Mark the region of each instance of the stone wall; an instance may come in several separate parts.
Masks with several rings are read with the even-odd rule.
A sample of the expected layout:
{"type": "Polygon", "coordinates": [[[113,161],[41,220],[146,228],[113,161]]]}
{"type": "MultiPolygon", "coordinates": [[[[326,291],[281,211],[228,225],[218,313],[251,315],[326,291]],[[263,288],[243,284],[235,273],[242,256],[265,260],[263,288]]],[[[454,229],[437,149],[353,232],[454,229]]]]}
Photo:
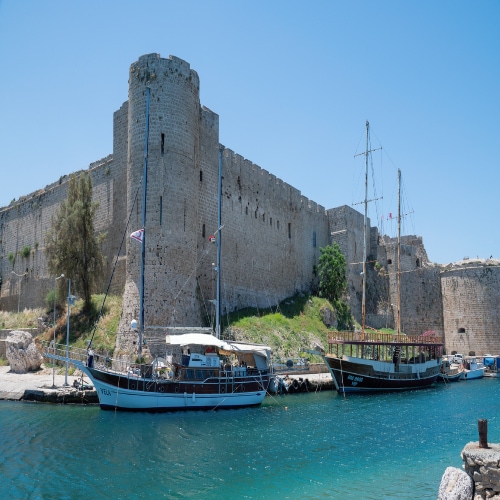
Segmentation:
{"type": "Polygon", "coordinates": [[[477,355],[489,353],[495,354],[500,352],[500,333],[498,327],[500,320],[500,264],[497,260],[483,261],[466,260],[447,267],[441,274],[441,282],[443,301],[443,310],[446,345],[449,351],[454,350],[466,355],[473,350],[477,355]]]}
{"type": "MultiPolygon", "coordinates": [[[[112,269],[116,266],[111,292],[124,294],[120,331],[126,332],[123,348],[136,337],[129,327],[132,318],[138,319],[140,245],[127,236],[142,226],[142,199],[146,114],[146,92],[150,89],[146,234],[145,324],[153,327],[209,325],[214,314],[216,247],[208,238],[216,233],[221,240],[222,311],[227,312],[250,306],[261,308],[272,306],[296,292],[314,290],[318,283],[314,271],[322,247],[336,241],[345,255],[348,268],[348,299],[356,320],[361,322],[364,216],[351,207],[343,206],[328,210],[303,196],[300,191],[219,143],[219,115],[201,105],[199,98],[199,77],[187,62],[175,57],[161,58],[157,53],[141,56],[130,68],[128,98],[113,115],[113,151],[111,155],[90,165],[88,171],[92,174],[94,199],[99,202],[95,229],[108,234],[102,248],[107,258],[107,268],[99,284],[101,292],[105,290],[112,269]],[[217,234],[217,198],[219,154],[222,158],[222,230],[217,234]],[[124,247],[119,249],[125,234],[124,247]]],[[[476,273],[439,272],[444,268],[429,263],[422,240],[416,236],[405,236],[402,241],[401,326],[406,334],[420,334],[429,329],[445,335],[449,346],[458,350],[498,351],[500,344],[495,337],[500,286],[496,272],[484,266],[476,273]],[[452,316],[460,308],[460,318],[452,316]]],[[[66,198],[67,175],[56,182],[0,210],[0,308],[12,310],[43,306],[47,294],[54,286],[54,277],[48,275],[44,251],[45,234],[61,201],[66,198]],[[25,259],[19,253],[24,246],[31,248],[25,259]],[[13,265],[9,260],[9,254],[16,256],[13,265]]],[[[397,315],[396,242],[381,235],[367,220],[367,325],[378,328],[396,326],[397,315]]]]}
{"type": "MultiPolygon", "coordinates": [[[[64,176],[60,181],[18,200],[10,206],[0,210],[0,238],[1,242],[0,275],[2,279],[0,294],[0,309],[16,310],[18,306],[22,310],[27,307],[44,307],[46,294],[54,288],[54,277],[49,275],[45,255],[45,234],[50,229],[52,219],[61,201],[66,199],[69,176],[64,176]],[[24,247],[30,247],[29,257],[24,258],[20,253],[24,247]],[[16,260],[12,263],[9,259],[9,254],[14,255],[16,260]]],[[[103,251],[107,258],[107,268],[100,281],[99,286],[101,290],[105,289],[110,271],[113,265],[123,230],[123,207],[120,207],[125,172],[117,169],[112,156],[107,157],[90,165],[89,169],[93,183],[93,198],[100,204],[96,216],[96,231],[107,232],[107,237],[103,245],[103,251]],[[120,225],[114,222],[120,218],[120,225]]],[[[120,294],[123,288],[124,274],[124,265],[120,264],[116,273],[113,291],[120,294]]],[[[74,173],[77,175],[84,171],[74,173]]]]}

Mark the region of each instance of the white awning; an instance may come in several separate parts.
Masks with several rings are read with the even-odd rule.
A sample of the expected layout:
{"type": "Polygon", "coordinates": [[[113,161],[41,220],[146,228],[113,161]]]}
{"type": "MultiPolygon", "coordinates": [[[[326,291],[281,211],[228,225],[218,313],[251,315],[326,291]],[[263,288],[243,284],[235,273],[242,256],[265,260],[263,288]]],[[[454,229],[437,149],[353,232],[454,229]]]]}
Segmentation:
{"type": "Polygon", "coordinates": [[[260,355],[269,360],[271,353],[271,348],[265,345],[241,343],[240,342],[226,341],[221,340],[212,335],[207,334],[189,333],[191,334],[171,335],[166,335],[166,343],[172,345],[186,346],[190,345],[209,346],[217,347],[228,353],[239,354],[251,353],[260,355]]]}
{"type": "Polygon", "coordinates": [[[166,335],[166,342],[167,344],[183,346],[192,345],[210,346],[223,347],[226,343],[212,335],[207,334],[191,333],[192,334],[172,335],[166,335]]]}

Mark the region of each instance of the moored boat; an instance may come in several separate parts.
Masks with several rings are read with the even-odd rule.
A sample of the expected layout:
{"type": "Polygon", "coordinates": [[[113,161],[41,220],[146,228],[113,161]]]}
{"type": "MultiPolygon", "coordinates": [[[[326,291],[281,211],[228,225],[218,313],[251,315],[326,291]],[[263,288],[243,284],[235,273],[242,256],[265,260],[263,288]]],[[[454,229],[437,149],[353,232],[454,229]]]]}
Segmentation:
{"type": "Polygon", "coordinates": [[[460,363],[456,363],[449,357],[445,357],[442,361],[440,372],[437,379],[438,382],[455,382],[464,379],[464,372],[463,367],[460,363]]]}
{"type": "Polygon", "coordinates": [[[202,333],[166,335],[166,358],[155,358],[152,363],[127,365],[123,362],[106,358],[84,350],[73,349],[69,350],[69,357],[65,357],[64,346],[58,346],[54,355],[52,346],[46,346],[45,356],[62,361],[68,361],[87,375],[96,389],[102,409],[157,411],[223,409],[257,406],[263,402],[269,382],[271,350],[267,347],[217,339],[214,335],[202,333]]]}
{"type": "Polygon", "coordinates": [[[484,377],[489,377],[500,378],[500,356],[496,356],[488,354],[482,355],[482,361],[485,366],[484,377]]]}
{"type": "Polygon", "coordinates": [[[440,372],[442,343],[440,338],[432,336],[424,336],[414,337],[373,332],[365,332],[364,339],[361,333],[349,332],[332,332],[329,338],[329,353],[324,355],[324,359],[332,376],[337,391],[341,393],[356,392],[376,392],[406,390],[428,387],[435,382],[440,372]]]}
{"type": "Polygon", "coordinates": [[[374,331],[366,331],[365,326],[366,309],[367,241],[368,166],[369,152],[374,151],[369,148],[369,121],[366,125],[365,181],[363,257],[362,286],[362,323],[360,332],[330,332],[328,342],[329,353],[322,355],[339,393],[396,391],[423,388],[432,385],[437,379],[440,372],[443,343],[431,330],[419,336],[407,336],[401,332],[401,261],[400,229],[401,215],[400,204],[401,174],[398,169],[398,250],[397,275],[398,293],[397,316],[397,334],[391,334],[374,331]]]}
{"type": "Polygon", "coordinates": [[[475,356],[465,356],[463,360],[464,374],[464,378],[467,380],[483,378],[486,368],[480,359],[475,356]]]}

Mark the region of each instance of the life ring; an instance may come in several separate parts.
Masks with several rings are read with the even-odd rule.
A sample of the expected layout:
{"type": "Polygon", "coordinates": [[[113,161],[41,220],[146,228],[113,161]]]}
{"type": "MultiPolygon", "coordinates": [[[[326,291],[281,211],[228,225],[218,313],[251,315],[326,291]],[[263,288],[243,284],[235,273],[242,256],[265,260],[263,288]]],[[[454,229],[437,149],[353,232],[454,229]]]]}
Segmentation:
{"type": "Polygon", "coordinates": [[[130,388],[131,390],[135,390],[136,386],[135,387],[135,383],[131,383],[133,384],[130,384],[130,388]]]}

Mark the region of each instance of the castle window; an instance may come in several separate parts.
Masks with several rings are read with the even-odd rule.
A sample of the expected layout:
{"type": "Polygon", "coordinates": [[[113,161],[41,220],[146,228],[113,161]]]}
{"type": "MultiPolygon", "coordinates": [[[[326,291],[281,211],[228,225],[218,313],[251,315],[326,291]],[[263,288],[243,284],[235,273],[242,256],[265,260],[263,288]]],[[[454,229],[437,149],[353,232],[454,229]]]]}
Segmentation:
{"type": "Polygon", "coordinates": [[[279,219],[277,222],[277,228],[279,231],[279,219]]]}
{"type": "Polygon", "coordinates": [[[316,248],[317,244],[316,237],[316,231],[313,231],[313,248],[316,248]]]}
{"type": "Polygon", "coordinates": [[[387,262],[388,265],[391,265],[392,263],[392,259],[388,259],[387,262]]]}
{"type": "Polygon", "coordinates": [[[458,328],[458,333],[465,333],[465,328],[458,328]]]}
{"type": "Polygon", "coordinates": [[[268,220],[270,220],[270,226],[272,226],[272,217],[268,220]]]}
{"type": "Polygon", "coordinates": [[[202,238],[205,238],[206,234],[205,229],[205,224],[203,224],[202,227],[202,238]]]}
{"type": "Polygon", "coordinates": [[[258,215],[257,212],[257,208],[255,211],[255,217],[257,220],[258,215]]]}
{"type": "Polygon", "coordinates": [[[245,207],[245,214],[248,215],[248,207],[245,207]]]}
{"type": "Polygon", "coordinates": [[[416,260],[416,266],[417,268],[420,267],[420,261],[418,257],[416,260]]]}
{"type": "Polygon", "coordinates": [[[165,138],[165,134],[163,133],[161,133],[161,155],[164,155],[164,148],[165,138]]]}
{"type": "Polygon", "coordinates": [[[263,214],[262,217],[262,221],[265,222],[265,214],[263,214]]]}
{"type": "Polygon", "coordinates": [[[161,226],[162,224],[162,196],[160,196],[159,214],[159,222],[161,226]]]}
{"type": "Polygon", "coordinates": [[[291,238],[291,223],[288,223],[288,237],[291,238]]]}
{"type": "Polygon", "coordinates": [[[200,170],[199,177],[200,182],[204,181],[203,180],[203,174],[202,170],[200,170]]]}

